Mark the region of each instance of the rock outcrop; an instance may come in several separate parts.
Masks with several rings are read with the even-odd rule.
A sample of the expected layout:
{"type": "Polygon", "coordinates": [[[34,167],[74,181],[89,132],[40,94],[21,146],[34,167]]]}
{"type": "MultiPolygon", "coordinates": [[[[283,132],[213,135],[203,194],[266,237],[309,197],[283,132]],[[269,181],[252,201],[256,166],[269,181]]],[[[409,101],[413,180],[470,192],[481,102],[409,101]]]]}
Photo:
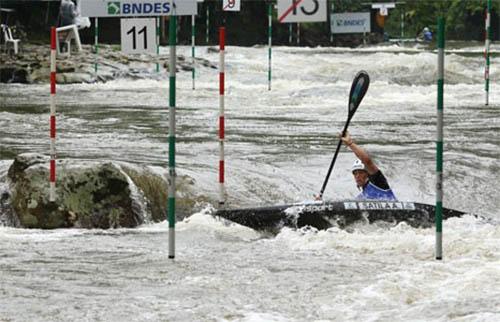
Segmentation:
{"type": "MultiPolygon", "coordinates": [[[[72,52],[71,55],[58,56],[56,66],[56,80],[58,84],[83,83],[103,82],[119,78],[131,78],[136,79],[156,77],[160,76],[155,71],[155,66],[157,62],[168,70],[169,54],[155,55],[144,54],[138,55],[128,55],[120,52],[119,46],[111,45],[99,45],[99,52],[97,56],[93,51],[93,46],[83,44],[81,52],[72,52]],[[96,62],[98,66],[98,71],[96,74],[95,67],[96,62]]],[[[26,44],[17,56],[5,53],[0,53],[0,83],[50,83],[50,45],[44,46],[26,44]]],[[[193,67],[192,58],[177,55],[177,71],[191,71],[193,67]]],[[[217,67],[205,59],[195,58],[195,68],[204,67],[216,69],[217,67]]],[[[168,77],[168,73],[163,73],[164,77],[168,77]]]]}
{"type": "MultiPolygon", "coordinates": [[[[5,209],[10,209],[10,217],[8,221],[18,227],[47,229],[76,227],[83,228],[99,228],[104,229],[120,227],[134,227],[148,222],[165,220],[167,216],[167,197],[168,181],[164,175],[147,168],[139,166],[99,161],[57,160],[56,202],[49,202],[49,184],[48,157],[30,153],[17,156],[8,171],[9,193],[4,192],[2,196],[2,204],[5,209]]],[[[179,194],[176,216],[180,219],[192,213],[197,203],[205,201],[205,198],[195,196],[193,192],[194,180],[186,176],[177,178],[179,194]]]]}

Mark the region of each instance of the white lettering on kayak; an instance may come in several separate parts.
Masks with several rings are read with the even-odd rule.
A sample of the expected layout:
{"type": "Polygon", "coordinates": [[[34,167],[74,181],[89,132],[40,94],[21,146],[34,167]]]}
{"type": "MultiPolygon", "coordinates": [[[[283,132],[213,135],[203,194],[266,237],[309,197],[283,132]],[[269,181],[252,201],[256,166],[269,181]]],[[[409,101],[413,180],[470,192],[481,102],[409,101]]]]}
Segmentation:
{"type": "Polygon", "coordinates": [[[332,204],[327,204],[323,205],[315,205],[305,206],[303,210],[303,212],[318,212],[329,211],[333,211],[334,208],[332,204]]]}
{"type": "Polygon", "coordinates": [[[415,205],[411,202],[404,202],[382,201],[364,201],[362,202],[344,202],[344,209],[347,210],[359,209],[362,210],[415,210],[415,205]]]}

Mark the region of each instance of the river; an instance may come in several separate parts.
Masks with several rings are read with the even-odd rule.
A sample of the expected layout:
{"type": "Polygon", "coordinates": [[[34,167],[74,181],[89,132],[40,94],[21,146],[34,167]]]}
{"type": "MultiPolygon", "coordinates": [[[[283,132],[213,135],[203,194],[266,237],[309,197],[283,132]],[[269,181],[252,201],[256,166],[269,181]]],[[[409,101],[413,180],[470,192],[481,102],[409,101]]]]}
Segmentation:
{"type": "MultiPolygon", "coordinates": [[[[283,229],[277,236],[262,235],[247,228],[212,218],[201,211],[177,223],[176,260],[168,260],[168,222],[149,224],[135,229],[95,230],[65,229],[48,231],[0,227],[0,320],[12,321],[470,321],[500,321],[500,201],[497,184],[500,180],[500,121],[499,56],[492,57],[490,105],[485,106],[483,49],[480,44],[463,44],[447,52],[445,62],[444,111],[444,206],[480,215],[449,219],[443,223],[444,261],[434,261],[434,229],[413,228],[403,223],[396,226],[360,224],[348,230],[283,229]]],[[[274,205],[309,200],[319,191],[338,141],[336,135],[346,122],[348,93],[354,76],[359,70],[367,70],[372,83],[349,128],[354,140],[374,157],[399,199],[435,204],[435,152],[437,108],[437,53],[414,47],[370,47],[363,49],[273,47],[272,91],[267,90],[267,48],[226,46],[226,185],[230,207],[274,205]]],[[[157,76],[152,62],[149,79],[123,79],[97,84],[57,85],[57,149],[59,158],[116,160],[166,168],[168,161],[168,74],[157,76]]],[[[194,177],[196,191],[216,203],[218,196],[218,70],[197,66],[196,90],[192,90],[191,72],[177,73],[177,173],[194,177]]],[[[5,189],[5,174],[16,154],[26,152],[49,153],[49,85],[0,84],[0,189],[5,189]]],[[[325,192],[325,199],[346,199],[358,194],[349,168],[355,157],[343,147],[325,192]]],[[[197,46],[197,55],[218,65],[219,55],[197,46]]],[[[189,56],[191,47],[180,47],[177,54],[189,56]]]]}

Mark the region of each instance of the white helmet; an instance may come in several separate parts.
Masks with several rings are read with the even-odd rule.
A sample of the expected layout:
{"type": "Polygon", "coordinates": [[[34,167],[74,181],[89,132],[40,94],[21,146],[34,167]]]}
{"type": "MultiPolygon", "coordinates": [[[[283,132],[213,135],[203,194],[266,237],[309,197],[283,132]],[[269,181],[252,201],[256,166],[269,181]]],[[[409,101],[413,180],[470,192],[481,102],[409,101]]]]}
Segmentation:
{"type": "Polygon", "coordinates": [[[352,166],[351,170],[354,174],[354,171],[359,170],[367,171],[365,166],[363,162],[359,159],[356,159],[352,166]]]}
{"type": "Polygon", "coordinates": [[[423,30],[424,32],[428,32],[429,30],[428,26],[427,28],[426,26],[423,30]]]}

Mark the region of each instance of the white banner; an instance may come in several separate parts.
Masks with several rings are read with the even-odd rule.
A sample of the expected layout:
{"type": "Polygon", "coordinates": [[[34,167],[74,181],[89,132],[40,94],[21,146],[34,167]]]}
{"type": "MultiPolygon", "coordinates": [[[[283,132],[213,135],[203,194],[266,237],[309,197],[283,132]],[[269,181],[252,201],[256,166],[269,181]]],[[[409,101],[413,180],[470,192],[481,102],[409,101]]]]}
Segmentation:
{"type": "Polygon", "coordinates": [[[145,16],[196,15],[197,13],[197,0],[85,0],[81,2],[81,15],[88,17],[126,17],[145,16]]]}
{"type": "Polygon", "coordinates": [[[327,7],[326,0],[278,0],[277,4],[278,14],[278,21],[282,23],[301,22],[322,22],[327,20],[327,7]]]}
{"type": "Polygon", "coordinates": [[[128,18],[126,19],[120,19],[121,27],[121,51],[128,54],[133,54],[148,53],[155,54],[157,50],[156,39],[156,18],[128,18]]]}
{"type": "Polygon", "coordinates": [[[331,14],[330,26],[332,33],[362,33],[367,32],[368,34],[371,30],[370,25],[370,12],[359,12],[357,13],[341,13],[331,14]]]}
{"type": "Polygon", "coordinates": [[[223,0],[222,3],[222,7],[223,11],[240,11],[240,9],[241,5],[240,0],[223,0]]]}

